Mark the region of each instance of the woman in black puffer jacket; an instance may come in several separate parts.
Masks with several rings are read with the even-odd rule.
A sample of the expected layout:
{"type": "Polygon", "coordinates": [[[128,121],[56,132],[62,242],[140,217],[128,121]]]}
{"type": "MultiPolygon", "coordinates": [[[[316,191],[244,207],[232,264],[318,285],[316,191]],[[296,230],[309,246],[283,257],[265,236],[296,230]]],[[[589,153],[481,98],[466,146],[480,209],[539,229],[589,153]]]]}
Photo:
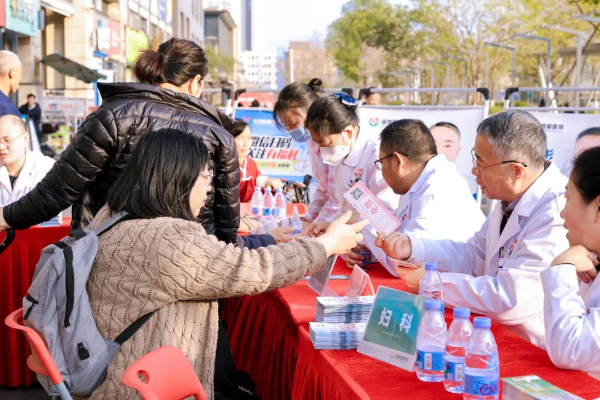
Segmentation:
{"type": "Polygon", "coordinates": [[[233,121],[216,107],[199,99],[203,79],[208,71],[208,63],[203,49],[192,41],[172,39],[160,45],[158,51],[147,50],[140,55],[133,67],[134,74],[141,83],[97,84],[103,100],[101,106],[86,118],[73,140],[52,169],[36,188],[18,201],[0,209],[5,221],[0,221],[0,230],[9,226],[16,229],[24,229],[49,219],[73,204],[72,230],[85,226],[106,202],[109,189],[124,168],[140,136],[149,131],[170,128],[194,134],[201,138],[210,151],[210,167],[215,175],[205,207],[200,212],[199,219],[206,231],[229,243],[236,243],[236,236],[239,225],[239,166],[234,140],[229,131],[233,121]]]}

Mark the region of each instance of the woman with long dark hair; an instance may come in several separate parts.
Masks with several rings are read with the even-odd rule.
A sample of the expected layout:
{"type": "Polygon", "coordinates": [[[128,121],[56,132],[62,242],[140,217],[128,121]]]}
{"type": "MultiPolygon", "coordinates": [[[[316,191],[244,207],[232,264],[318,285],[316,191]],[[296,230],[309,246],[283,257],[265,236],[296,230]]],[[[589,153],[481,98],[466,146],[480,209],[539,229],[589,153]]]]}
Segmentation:
{"type": "Polygon", "coordinates": [[[202,139],[209,152],[209,164],[215,175],[213,187],[198,217],[207,232],[227,242],[236,243],[239,224],[239,168],[234,141],[229,132],[232,121],[215,107],[199,99],[208,69],[208,62],[203,48],[192,41],[174,38],[160,45],[157,51],[147,50],[141,53],[133,66],[134,75],[140,83],[97,83],[103,100],[101,106],[85,119],[71,143],[51,170],[35,189],[19,200],[0,209],[0,230],[8,228],[23,229],[47,220],[72,205],[73,218],[72,230],[85,226],[106,202],[109,189],[125,168],[138,141],[147,131],[169,128],[192,134],[202,139]]]}
{"type": "Polygon", "coordinates": [[[600,271],[600,207],[600,147],[594,147],[579,154],[575,160],[565,194],[566,203],[561,213],[568,231],[567,237],[570,248],[555,258],[550,267],[541,273],[542,282],[544,289],[544,311],[546,339],[546,348],[553,363],[558,367],[586,371],[600,381],[600,280],[597,276],[600,271]]]}
{"type": "Polygon", "coordinates": [[[108,195],[108,203],[98,214],[91,224],[94,228],[112,213],[125,211],[134,218],[122,222],[100,236],[98,253],[89,277],[87,288],[94,318],[100,332],[106,338],[113,339],[128,326],[145,314],[153,313],[144,326],[125,342],[109,365],[106,379],[90,398],[121,399],[136,397],[135,392],[121,384],[120,377],[127,366],[146,353],[162,346],[171,345],[180,349],[187,355],[210,398],[214,399],[215,362],[218,331],[218,310],[217,299],[258,293],[289,285],[323,268],[329,255],[344,253],[362,239],[360,232],[367,222],[348,225],[349,213],[332,224],[322,237],[314,239],[300,239],[256,250],[241,249],[220,241],[195,222],[195,217],[206,201],[213,178],[206,146],[198,136],[174,130],[163,130],[148,133],[141,138],[128,164],[108,195]]]}

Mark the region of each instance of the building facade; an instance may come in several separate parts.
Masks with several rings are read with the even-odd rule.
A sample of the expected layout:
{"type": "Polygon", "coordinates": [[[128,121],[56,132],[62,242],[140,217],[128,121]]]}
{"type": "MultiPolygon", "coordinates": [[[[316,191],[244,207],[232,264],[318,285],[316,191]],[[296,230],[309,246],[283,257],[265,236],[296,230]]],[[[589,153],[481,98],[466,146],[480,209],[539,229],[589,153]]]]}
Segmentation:
{"type": "Polygon", "coordinates": [[[277,89],[278,85],[278,54],[274,51],[246,51],[241,54],[240,61],[241,68],[239,81],[240,87],[246,88],[277,89]]]}

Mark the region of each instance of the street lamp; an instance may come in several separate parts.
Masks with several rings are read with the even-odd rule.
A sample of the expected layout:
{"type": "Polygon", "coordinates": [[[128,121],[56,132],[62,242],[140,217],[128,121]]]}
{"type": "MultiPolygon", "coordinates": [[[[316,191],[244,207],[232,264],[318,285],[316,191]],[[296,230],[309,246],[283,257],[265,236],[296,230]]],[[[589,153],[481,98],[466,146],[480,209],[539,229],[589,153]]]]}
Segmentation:
{"type": "MultiPolygon", "coordinates": [[[[546,78],[546,87],[550,89],[551,81],[551,38],[542,37],[531,35],[517,33],[512,36],[532,40],[537,40],[546,42],[547,46],[547,54],[546,67],[547,71],[546,78]]],[[[549,97],[549,92],[547,92],[547,93],[549,97]]]]}
{"type": "MultiPolygon", "coordinates": [[[[428,67],[420,65],[418,65],[412,68],[419,70],[420,71],[426,70],[429,70],[430,82],[430,87],[435,87],[435,83],[434,68],[432,67],[428,67]]],[[[420,84],[422,88],[423,85],[422,76],[422,72],[421,75],[421,80],[420,84]]]]}
{"type": "Polygon", "coordinates": [[[450,87],[450,76],[449,63],[445,62],[431,60],[427,60],[428,63],[445,66],[445,85],[446,87],[450,87]]]}
{"type": "Polygon", "coordinates": [[[484,84],[483,86],[489,88],[489,56],[487,53],[472,51],[463,51],[463,53],[477,56],[482,57],[484,57],[485,61],[484,84]]]}
{"type": "MultiPolygon", "coordinates": [[[[576,86],[579,87],[581,86],[581,77],[583,65],[582,64],[582,55],[583,41],[583,37],[585,33],[581,31],[562,27],[554,25],[542,25],[542,28],[545,28],[577,35],[577,42],[576,65],[576,86]]],[[[576,100],[576,107],[579,107],[580,99],[579,92],[575,92],[576,100]]]]}
{"type": "Polygon", "coordinates": [[[448,55],[445,55],[441,58],[449,59],[460,62],[463,62],[464,64],[464,87],[468,86],[467,85],[467,60],[463,58],[460,58],[448,55]]]}
{"type": "Polygon", "coordinates": [[[512,51],[513,55],[512,64],[512,76],[511,74],[512,87],[516,87],[516,48],[512,46],[503,45],[496,43],[489,42],[485,42],[484,45],[486,45],[504,49],[512,51]]]}
{"type": "Polygon", "coordinates": [[[589,15],[577,14],[571,14],[571,17],[574,18],[584,20],[590,22],[596,23],[600,23],[600,18],[588,16],[589,15]]]}

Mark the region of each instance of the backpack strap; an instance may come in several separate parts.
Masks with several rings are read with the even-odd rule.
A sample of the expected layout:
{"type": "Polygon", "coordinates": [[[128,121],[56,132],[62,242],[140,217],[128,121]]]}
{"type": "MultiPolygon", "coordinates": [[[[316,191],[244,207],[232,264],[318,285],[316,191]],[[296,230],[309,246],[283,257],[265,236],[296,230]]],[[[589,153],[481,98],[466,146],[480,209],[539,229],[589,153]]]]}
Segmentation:
{"type": "Polygon", "coordinates": [[[132,218],[134,217],[124,211],[115,213],[101,223],[97,228],[93,230],[96,234],[98,236],[111,229],[112,227],[121,222],[132,218]]]}
{"type": "Polygon", "coordinates": [[[118,336],[114,341],[120,345],[121,345],[134,335],[148,320],[154,313],[154,310],[142,316],[135,321],[130,325],[120,334],[118,336]]]}

